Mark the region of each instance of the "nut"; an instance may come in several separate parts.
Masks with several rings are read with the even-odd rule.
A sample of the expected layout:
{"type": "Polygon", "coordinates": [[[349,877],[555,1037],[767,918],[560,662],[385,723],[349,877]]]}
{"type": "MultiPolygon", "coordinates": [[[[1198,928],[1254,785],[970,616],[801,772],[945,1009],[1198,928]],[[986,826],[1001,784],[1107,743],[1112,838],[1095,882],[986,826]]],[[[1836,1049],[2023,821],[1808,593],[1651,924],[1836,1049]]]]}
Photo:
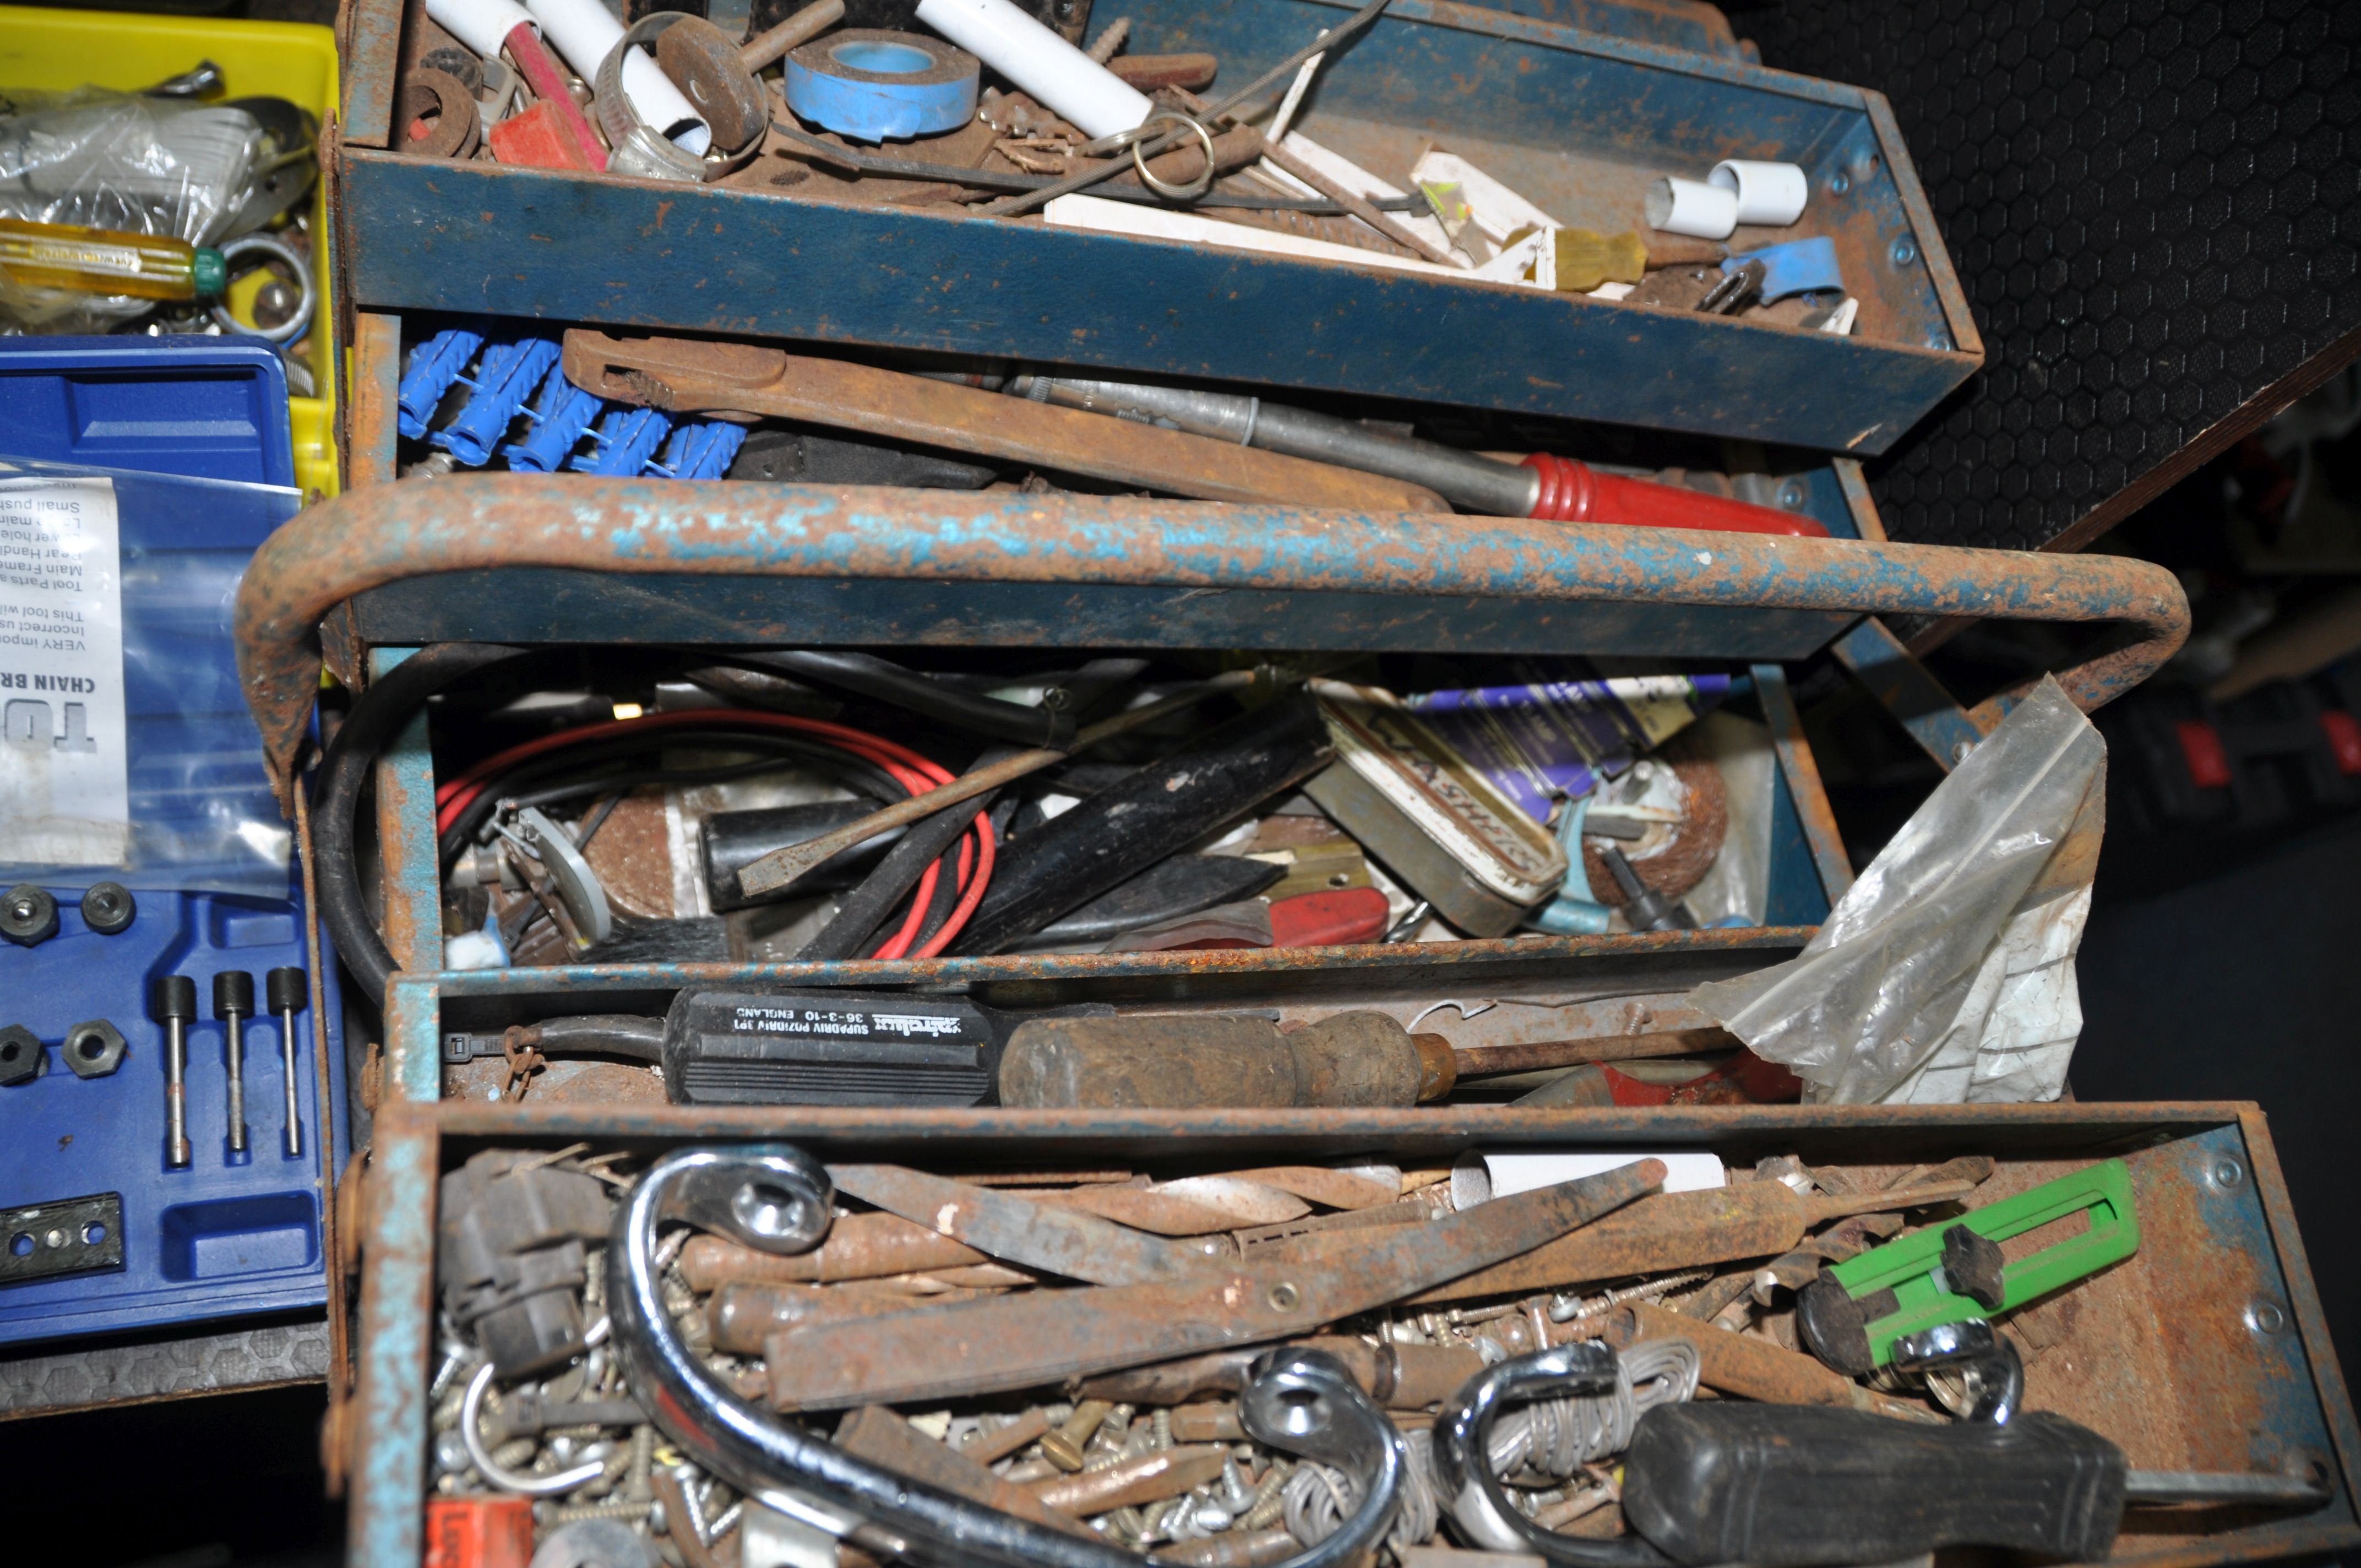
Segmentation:
{"type": "Polygon", "coordinates": [[[61,1054],[70,1069],[80,1078],[92,1079],[110,1075],[119,1069],[126,1049],[126,1040],[110,1022],[103,1018],[73,1025],[67,1032],[61,1054]]]}
{"type": "Polygon", "coordinates": [[[11,1086],[30,1081],[44,1071],[45,1053],[42,1044],[30,1029],[17,1024],[0,1027],[0,1086],[11,1086]]]}
{"type": "Polygon", "coordinates": [[[104,882],[93,885],[82,897],[80,907],[86,928],[101,936],[116,935],[128,928],[136,917],[137,906],[132,894],[119,883],[104,882]]]}
{"type": "Polygon", "coordinates": [[[24,947],[35,946],[58,934],[60,925],[55,898],[43,888],[28,883],[15,885],[0,897],[0,938],[24,947]]]}

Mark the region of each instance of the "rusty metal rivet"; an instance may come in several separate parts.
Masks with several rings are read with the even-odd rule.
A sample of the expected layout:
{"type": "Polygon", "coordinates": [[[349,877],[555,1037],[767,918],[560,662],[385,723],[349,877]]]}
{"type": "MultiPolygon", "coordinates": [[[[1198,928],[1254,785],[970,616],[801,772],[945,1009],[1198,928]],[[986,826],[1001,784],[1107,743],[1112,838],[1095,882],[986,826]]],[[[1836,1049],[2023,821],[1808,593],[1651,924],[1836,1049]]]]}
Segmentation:
{"type": "Polygon", "coordinates": [[[2224,1190],[2234,1190],[2242,1184],[2245,1177],[2243,1167],[2236,1159],[2225,1157],[2216,1161],[2211,1169],[2210,1176],[2214,1185],[2224,1190]]]}
{"type": "Polygon", "coordinates": [[[1894,241],[1890,252],[1893,262],[1898,266],[1908,266],[1916,260],[1918,253],[1914,239],[1906,236],[1894,241]]]}
{"type": "Polygon", "coordinates": [[[1292,1311],[1301,1304],[1301,1297],[1299,1289],[1292,1282],[1279,1281],[1272,1286],[1267,1295],[1267,1302],[1272,1310],[1281,1312],[1292,1311]]]}
{"type": "Polygon", "coordinates": [[[2279,1333],[2287,1325],[2285,1311],[2278,1303],[2267,1298],[2258,1298],[2249,1304],[2245,1315],[2246,1321],[2251,1330],[2266,1335],[2279,1333]]]}

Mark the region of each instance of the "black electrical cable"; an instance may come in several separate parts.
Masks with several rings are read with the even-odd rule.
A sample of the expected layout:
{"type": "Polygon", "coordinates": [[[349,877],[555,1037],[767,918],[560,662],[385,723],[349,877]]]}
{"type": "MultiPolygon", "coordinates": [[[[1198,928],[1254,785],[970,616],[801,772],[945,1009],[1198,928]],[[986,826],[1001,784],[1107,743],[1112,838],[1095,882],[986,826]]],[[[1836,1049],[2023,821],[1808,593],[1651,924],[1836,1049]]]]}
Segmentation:
{"type": "MultiPolygon", "coordinates": [[[[829,923],[795,955],[797,961],[850,959],[866,954],[877,929],[922,876],[928,865],[942,861],[944,867],[937,881],[956,880],[956,861],[950,852],[980,812],[991,811],[997,790],[956,807],[940,811],[911,827],[861,883],[845,895],[829,923]]],[[[979,755],[972,766],[987,765],[1014,753],[1006,747],[993,747],[979,755]]],[[[923,940],[912,942],[913,948],[923,947],[923,940]]]]}
{"type": "Polygon", "coordinates": [[[782,672],[886,702],[970,732],[1024,745],[1062,749],[1071,742],[1075,726],[1071,715],[967,692],[870,654],[843,651],[794,650],[756,652],[731,650],[713,654],[718,660],[782,672]]]}
{"type": "Polygon", "coordinates": [[[323,921],[344,963],[368,996],[381,1006],[390,979],[400,968],[372,923],[361,888],[356,845],[356,819],[361,794],[379,754],[433,693],[450,682],[531,651],[497,644],[441,643],[422,650],[371,684],[354,707],[330,743],[321,769],[320,807],[313,820],[313,850],[323,921]]]}
{"type": "Polygon", "coordinates": [[[577,850],[585,850],[608,818],[622,801],[624,794],[619,791],[608,798],[573,829],[577,850]]]}
{"type": "MultiPolygon", "coordinates": [[[[443,833],[437,850],[442,865],[448,866],[474,840],[505,799],[515,798],[522,786],[599,762],[669,749],[731,750],[763,753],[765,766],[775,766],[779,758],[793,758],[829,773],[856,793],[885,804],[903,799],[907,793],[886,772],[839,749],[790,736],[717,727],[711,729],[683,728],[562,748],[534,758],[490,780],[443,833]]],[[[610,781],[604,775],[591,782],[604,785],[610,781]]]]}

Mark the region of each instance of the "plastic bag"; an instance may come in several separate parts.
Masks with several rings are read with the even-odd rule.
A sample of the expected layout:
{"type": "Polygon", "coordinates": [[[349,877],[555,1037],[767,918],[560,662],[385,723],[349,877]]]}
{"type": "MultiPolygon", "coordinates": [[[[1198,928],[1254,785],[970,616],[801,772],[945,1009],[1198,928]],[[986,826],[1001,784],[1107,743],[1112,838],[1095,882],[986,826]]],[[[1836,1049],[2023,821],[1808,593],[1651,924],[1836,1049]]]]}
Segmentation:
{"type": "Polygon", "coordinates": [[[1998,1102],[2057,1098],[2081,1025],[2072,960],[2087,914],[2104,817],[2105,743],[2052,679],[2046,679],[1941,784],[1848,892],[1799,957],[1755,974],[1698,987],[1686,1001],[1716,1018],[1759,1055],[1787,1066],[1806,1082],[1806,1100],[1817,1102],[1998,1102]]]}
{"type": "MultiPolygon", "coordinates": [[[[253,174],[264,141],[260,123],[241,109],[122,94],[83,93],[61,103],[0,118],[0,214],[37,223],[74,225],[209,244],[220,238],[253,174]]],[[[18,287],[0,273],[0,318],[45,332],[101,330],[151,311],[155,301],[18,287]]]]}
{"type": "Polygon", "coordinates": [[[0,886],[23,882],[69,888],[113,879],[132,886],[290,897],[291,835],[271,794],[258,733],[235,670],[233,616],[236,588],[255,547],[301,506],[300,491],[276,487],[0,459],[0,886]]]}

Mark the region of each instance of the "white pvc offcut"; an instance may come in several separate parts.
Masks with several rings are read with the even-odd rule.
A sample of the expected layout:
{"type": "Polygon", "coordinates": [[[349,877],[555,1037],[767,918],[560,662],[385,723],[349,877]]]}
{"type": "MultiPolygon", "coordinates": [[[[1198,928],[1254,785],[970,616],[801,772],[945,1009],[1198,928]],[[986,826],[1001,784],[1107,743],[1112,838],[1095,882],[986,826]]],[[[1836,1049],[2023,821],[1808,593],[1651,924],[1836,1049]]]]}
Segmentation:
{"type": "Polygon", "coordinates": [[[986,63],[1010,82],[1093,139],[1138,126],[1154,110],[1149,99],[1007,0],[919,0],[917,18],[986,63]]]}
{"type": "Polygon", "coordinates": [[[1808,186],[1804,170],[1794,163],[1750,160],[1724,160],[1709,171],[1708,183],[1735,194],[1738,224],[1784,227],[1796,222],[1806,204],[1808,186]]]}
{"type": "MultiPolygon", "coordinates": [[[[587,81],[594,80],[601,63],[624,34],[624,27],[598,0],[528,0],[529,12],[577,75],[587,81]]],[[[684,151],[701,156],[710,145],[710,131],[689,102],[643,49],[634,49],[622,64],[623,91],[642,122],[659,130],[684,151]]]]}
{"type": "Polygon", "coordinates": [[[511,0],[425,0],[428,16],[474,53],[486,59],[498,59],[509,36],[518,25],[533,26],[533,19],[523,6],[511,0]]]}
{"type": "Polygon", "coordinates": [[[1710,240],[1728,239],[1738,223],[1738,199],[1734,192],[1708,183],[1666,176],[1654,181],[1646,192],[1644,205],[1646,219],[1651,227],[1659,231],[1710,240]]]}

